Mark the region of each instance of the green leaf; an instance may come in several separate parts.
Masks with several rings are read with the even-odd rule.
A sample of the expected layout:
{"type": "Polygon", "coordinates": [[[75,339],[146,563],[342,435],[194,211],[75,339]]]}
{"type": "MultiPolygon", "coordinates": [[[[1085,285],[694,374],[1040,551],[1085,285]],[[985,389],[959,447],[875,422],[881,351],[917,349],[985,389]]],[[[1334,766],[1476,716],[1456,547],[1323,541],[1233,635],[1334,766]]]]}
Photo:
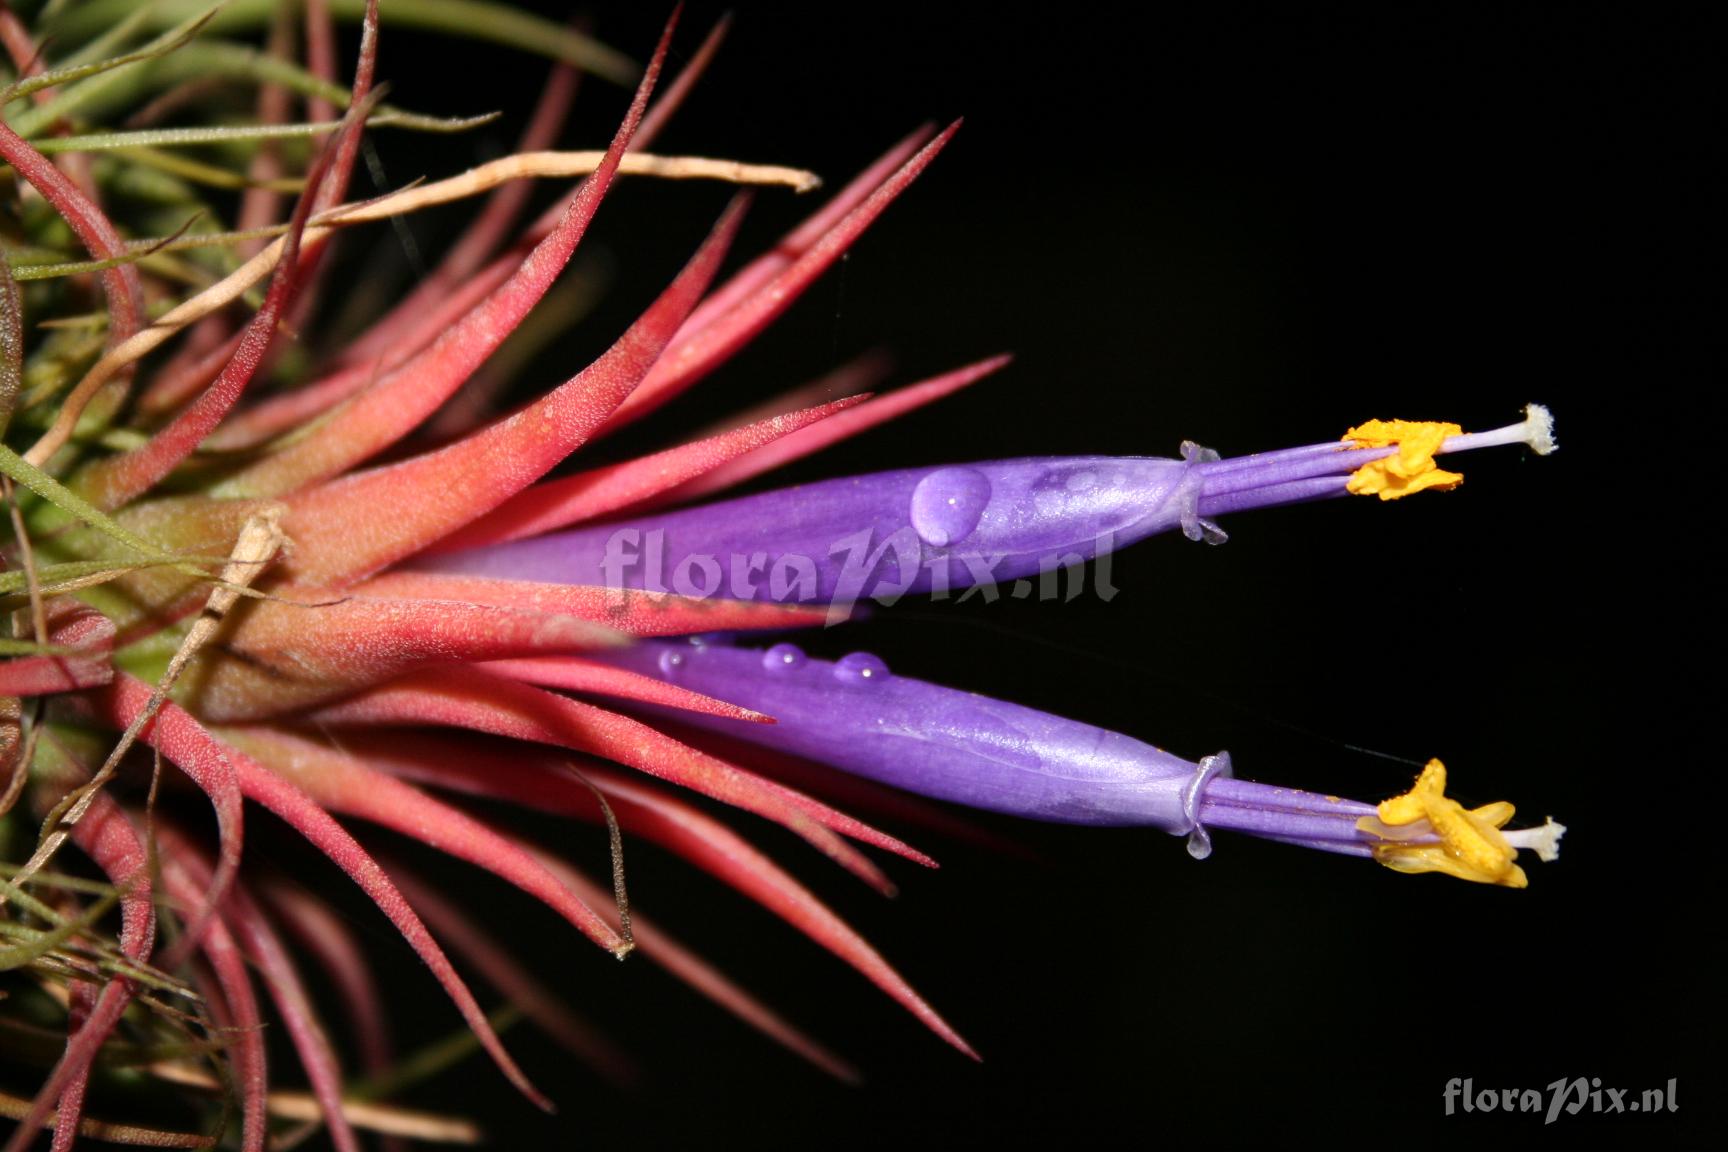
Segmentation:
{"type": "MultiPolygon", "coordinates": [[[[342,127],[342,120],[291,124],[181,127],[49,137],[35,143],[37,150],[45,154],[150,147],[182,147],[231,142],[243,142],[310,137],[331,134],[342,127]]],[[[489,123],[497,118],[497,112],[478,116],[458,119],[434,120],[425,117],[375,116],[367,121],[369,127],[400,127],[408,119],[416,129],[446,132],[459,132],[489,123]]]]}
{"type": "MultiPolygon", "coordinates": [[[[112,86],[115,80],[125,75],[122,69],[167,55],[183,47],[207,25],[217,10],[200,0],[197,14],[173,27],[134,53],[87,66],[83,79],[75,81],[54,99],[27,109],[11,119],[10,125],[19,135],[27,138],[38,133],[112,86]]],[[[55,74],[50,73],[14,85],[7,98],[12,99],[23,92],[13,90],[34,91],[47,85],[26,86],[55,74]]],[[[129,5],[104,25],[124,23],[129,16],[139,15],[129,5]]],[[[141,16],[140,23],[155,16],[157,12],[146,10],[141,16]]],[[[67,76],[53,80],[54,85],[68,83],[67,76]]]]}
{"type": "MultiPolygon", "coordinates": [[[[80,97],[78,107],[93,120],[125,114],[152,93],[185,83],[232,77],[258,85],[278,85],[304,96],[318,96],[344,108],[352,96],[349,88],[318,78],[296,63],[262,53],[252,45],[207,37],[190,43],[139,68],[118,72],[104,78],[105,88],[80,97]]],[[[425,131],[453,131],[470,125],[467,119],[452,120],[417,114],[387,103],[376,106],[373,119],[389,114],[395,126],[425,131]]]]}
{"type": "Polygon", "coordinates": [[[6,431],[16,406],[23,382],[24,348],[24,332],[22,302],[4,253],[0,251],[0,436],[6,431]]]}
{"type": "Polygon", "coordinates": [[[0,445],[0,472],[21,486],[28,489],[72,518],[82,522],[119,543],[155,561],[167,563],[201,577],[205,574],[193,565],[186,564],[145,539],[134,534],[8,447],[0,445]]]}
{"type": "Polygon", "coordinates": [[[0,105],[23,98],[45,89],[95,75],[149,57],[142,52],[113,56],[107,54],[127,41],[148,19],[150,5],[144,5],[102,36],[92,41],[57,67],[15,82],[0,90],[0,105]]]}
{"type": "Polygon", "coordinates": [[[0,637],[0,657],[51,655],[64,655],[73,651],[63,646],[44,644],[38,642],[0,637]]]}
{"type": "Polygon", "coordinates": [[[119,900],[120,895],[118,891],[99,900],[82,916],[46,931],[32,930],[13,925],[15,932],[21,939],[20,943],[0,948],[0,972],[9,971],[32,964],[78,935],[95,926],[119,900]]]}
{"type": "MultiPolygon", "coordinates": [[[[630,59],[611,48],[554,21],[487,0],[390,0],[380,5],[382,25],[390,27],[416,28],[491,42],[563,61],[618,84],[633,84],[639,69],[630,59]]],[[[52,25],[54,32],[73,42],[97,33],[130,13],[135,0],[93,0],[72,7],[52,25]]],[[[231,0],[213,22],[212,29],[224,32],[262,29],[274,14],[279,0],[231,0]]],[[[151,17],[155,25],[179,18],[198,7],[201,0],[160,0],[151,17]]],[[[335,19],[357,23],[365,13],[365,0],[329,0],[329,9],[335,19]]]]}

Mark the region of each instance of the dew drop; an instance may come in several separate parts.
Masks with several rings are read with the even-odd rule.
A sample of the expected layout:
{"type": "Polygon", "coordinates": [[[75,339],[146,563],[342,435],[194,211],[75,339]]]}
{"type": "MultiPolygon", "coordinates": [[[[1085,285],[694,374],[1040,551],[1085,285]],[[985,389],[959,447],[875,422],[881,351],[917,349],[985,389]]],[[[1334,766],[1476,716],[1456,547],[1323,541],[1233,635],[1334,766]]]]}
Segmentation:
{"type": "Polygon", "coordinates": [[[890,673],[884,661],[872,654],[861,652],[856,652],[839,659],[834,668],[834,678],[847,683],[861,684],[878,682],[887,679],[890,673]]]}
{"type": "Polygon", "coordinates": [[[988,478],[978,470],[965,467],[947,467],[930,473],[919,482],[912,494],[910,512],[911,524],[920,539],[931,546],[941,548],[958,544],[974,531],[990,499],[991,486],[988,478]]]}
{"type": "Polygon", "coordinates": [[[658,665],[660,673],[663,677],[669,680],[677,678],[683,670],[687,662],[687,654],[681,651],[672,650],[662,652],[658,659],[658,665]]]}
{"type": "Polygon", "coordinates": [[[771,671],[794,670],[803,666],[807,660],[805,653],[795,645],[788,643],[780,643],[772,646],[764,652],[762,662],[765,669],[771,671]]]}

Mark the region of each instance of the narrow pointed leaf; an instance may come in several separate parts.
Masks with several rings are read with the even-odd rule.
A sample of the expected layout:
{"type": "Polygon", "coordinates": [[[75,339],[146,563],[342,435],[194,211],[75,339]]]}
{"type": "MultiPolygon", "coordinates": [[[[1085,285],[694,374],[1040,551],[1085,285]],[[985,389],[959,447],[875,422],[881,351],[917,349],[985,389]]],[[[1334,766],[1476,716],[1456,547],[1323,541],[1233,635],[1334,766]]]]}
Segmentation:
{"type": "Polygon", "coordinates": [[[501,506],[494,514],[441,542],[436,552],[453,551],[539,535],[627,508],[677,486],[692,481],[772,443],[862,403],[868,397],[854,396],[754,423],[714,437],[689,443],[652,455],[536,485],[501,506]]]}

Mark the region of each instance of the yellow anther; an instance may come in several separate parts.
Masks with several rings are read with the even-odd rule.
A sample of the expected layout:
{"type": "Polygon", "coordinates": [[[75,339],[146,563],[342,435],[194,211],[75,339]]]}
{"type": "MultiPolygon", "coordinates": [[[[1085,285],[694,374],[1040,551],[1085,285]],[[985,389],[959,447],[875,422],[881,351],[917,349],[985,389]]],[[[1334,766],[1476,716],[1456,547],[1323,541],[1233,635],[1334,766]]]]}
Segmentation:
{"type": "Polygon", "coordinates": [[[1439,871],[1462,879],[1522,888],[1528,883],[1522,870],[1514,862],[1517,852],[1498,830],[1515,814],[1512,805],[1500,801],[1470,811],[1445,795],[1446,771],[1438,759],[1429,762],[1410,791],[1381,803],[1377,810],[1378,818],[1366,817],[1357,823],[1360,829],[1383,836],[1393,829],[1430,833],[1439,839],[1439,844],[1414,845],[1390,838],[1372,846],[1376,860],[1396,870],[1410,872],[1439,871]],[[1409,827],[1424,822],[1427,829],[1409,827]]]}
{"type": "Polygon", "coordinates": [[[1430,488],[1445,490],[1462,484],[1462,474],[1440,470],[1433,457],[1447,438],[1462,435],[1462,428],[1454,423],[1371,420],[1348,431],[1342,439],[1355,448],[1376,448],[1397,445],[1397,453],[1365,465],[1349,477],[1346,489],[1353,494],[1376,495],[1383,500],[1393,500],[1430,488]]]}

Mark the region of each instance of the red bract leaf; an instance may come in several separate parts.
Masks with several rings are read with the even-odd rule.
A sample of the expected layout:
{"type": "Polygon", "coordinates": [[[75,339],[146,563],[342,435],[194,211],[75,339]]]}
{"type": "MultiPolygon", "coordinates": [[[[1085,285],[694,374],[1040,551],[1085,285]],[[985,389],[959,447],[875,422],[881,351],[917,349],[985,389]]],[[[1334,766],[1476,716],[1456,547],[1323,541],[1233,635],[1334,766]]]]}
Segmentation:
{"type": "Polygon", "coordinates": [[[645,72],[626,115],[597,169],[585,179],[556,227],[521,263],[515,274],[427,348],[350,401],[323,423],[317,435],[305,437],[238,473],[223,485],[223,496],[269,496],[295,491],[354,467],[405,436],[456,391],[541,300],[578,246],[609,188],[644,111],[669,44],[672,29],[669,25],[645,72]]]}
{"type": "Polygon", "coordinates": [[[573,657],[532,657],[519,659],[484,662],[478,666],[492,673],[522,682],[569,691],[585,692],[754,723],[772,723],[772,718],[761,713],[694,692],[653,677],[573,657]]]}
{"type": "Polygon", "coordinates": [[[863,974],[946,1042],[976,1060],[978,1054],[880,955],[816,897],[743,841],[704,815],[638,783],[612,773],[602,773],[597,783],[613,805],[630,810],[635,827],[671,845],[693,862],[758,901],[863,974]]]}
{"type": "Polygon", "coordinates": [[[653,507],[698,499],[736,485],[814,453],[959,391],[1005,366],[1012,358],[1003,354],[873,398],[848,411],[748,452],[680,485],[650,497],[646,506],[653,507]]]}
{"type": "Polygon", "coordinates": [[[294,589],[275,599],[252,602],[233,611],[237,618],[220,651],[207,652],[182,680],[180,696],[195,703],[199,716],[218,723],[276,715],[380,682],[422,665],[548,654],[567,654],[617,645],[624,637],[613,628],[571,615],[450,600],[323,594],[315,590],[294,589]]]}
{"type": "Polygon", "coordinates": [[[140,414],[159,418],[179,407],[213,382],[239,350],[246,335],[244,330],[230,334],[232,327],[226,314],[217,313],[205,319],[189,333],[175,355],[153,374],[137,405],[140,414]]]}
{"type": "MultiPolygon", "coordinates": [[[[262,1021],[243,953],[226,923],[219,919],[211,924],[199,945],[221,991],[228,1012],[231,1037],[226,1047],[242,1100],[242,1146],[245,1152],[262,1152],[267,1134],[266,1096],[267,1072],[262,1021]]],[[[168,851],[162,854],[160,863],[166,894],[186,911],[197,909],[203,903],[204,891],[211,879],[209,867],[185,839],[174,835],[164,826],[158,830],[168,851]]],[[[344,1142],[341,1125],[332,1124],[332,1135],[342,1152],[359,1152],[350,1132],[344,1142]]],[[[316,1090],[320,1077],[301,1053],[316,1090]]]]}
{"type": "MultiPolygon", "coordinates": [[[[66,221],[95,260],[110,260],[126,255],[127,247],[110,221],[64,174],[6,125],[0,121],[0,154],[66,221]]],[[[135,267],[125,263],[102,271],[101,276],[108,309],[109,346],[114,347],[138,331],[144,311],[142,285],[135,267]]]]}
{"type": "Polygon", "coordinates": [[[259,972],[317,1099],[332,1142],[340,1152],[359,1152],[360,1145],[342,1109],[342,1071],[336,1053],[295,965],[267,918],[257,909],[243,888],[235,890],[228,915],[245,944],[246,955],[259,972]]]}
{"type": "Polygon", "coordinates": [[[377,767],[433,786],[516,803],[532,808],[594,821],[601,818],[590,784],[602,791],[624,829],[663,846],[752,898],[860,971],[950,1043],[971,1055],[971,1050],[869,945],[805,888],[729,828],[675,797],[597,765],[583,765],[585,784],[550,756],[473,740],[446,742],[408,734],[386,737],[356,733],[356,744],[377,767]]]}
{"type": "MultiPolygon", "coordinates": [[[[312,206],[313,215],[321,214],[340,204],[346,196],[362,140],[360,127],[344,133],[334,141],[334,155],[329,176],[316,185],[312,206]]],[[[376,63],[379,13],[378,0],[366,0],[357,64],[347,110],[347,117],[364,116],[371,103],[376,63]]],[[[313,236],[300,254],[301,274],[305,289],[290,317],[288,326],[297,330],[303,326],[317,293],[320,271],[315,262],[326,246],[333,242],[334,233],[313,236]]]]}
{"type": "MultiPolygon", "coordinates": [[[[636,1079],[632,1062],[591,1024],[579,1016],[499,945],[495,929],[472,918],[395,859],[388,862],[389,874],[442,939],[526,1016],[529,1021],[613,1083],[625,1086],[636,1079]]],[[[568,886],[569,876],[547,863],[546,867],[568,886]]],[[[594,893],[601,903],[611,898],[610,893],[594,893]]]]}
{"type": "MultiPolygon", "coordinates": [[[[165,704],[144,738],[180,767],[220,760],[232,766],[244,795],[274,812],[347,873],[391,921],[432,972],[494,1062],[524,1095],[545,1109],[551,1106],[511,1059],[474,998],[422,922],[383,871],[352,837],[312,799],[244,754],[219,742],[179,705],[165,704]]],[[[148,687],[124,675],[109,692],[148,693],[148,687]]]]}
{"type": "Polygon", "coordinates": [[[698,633],[792,629],[822,624],[827,609],[689,597],[662,593],[415,572],[391,572],[354,587],[355,595],[458,601],[526,611],[561,614],[593,621],[635,636],[648,637],[698,633]]]}
{"type": "MultiPolygon", "coordinates": [[[[715,305],[693,315],[663,359],[607,423],[609,431],[645,415],[696,383],[735,353],[770,324],[851,246],[878,216],[918,177],[958,130],[958,120],[898,168],[831,227],[806,246],[795,246],[802,229],[782,246],[797,249],[797,256],[764,277],[759,274],[774,265],[755,263],[733,280],[749,287],[736,291],[739,298],[720,313],[715,305]]],[[[858,186],[856,182],[835,199],[844,204],[858,186]]],[[[730,284],[717,295],[731,300],[730,284]]]]}
{"type": "Polygon", "coordinates": [[[716,22],[695,52],[691,54],[684,66],[644,117],[637,138],[637,148],[645,149],[651,146],[665,126],[676,113],[714,59],[730,27],[731,15],[727,12],[716,22]]]}
{"type": "Polygon", "coordinates": [[[75,691],[108,683],[113,677],[111,659],[116,629],[111,620],[97,612],[79,607],[59,614],[50,624],[49,645],[72,650],[63,654],[22,657],[0,663],[0,697],[32,696],[75,691]]]}
{"type": "MultiPolygon", "coordinates": [[[[391,356],[406,330],[413,330],[425,315],[439,310],[452,293],[462,292],[504,240],[505,234],[534,191],[532,181],[514,179],[497,188],[435,268],[370,329],[353,341],[341,356],[346,364],[361,365],[391,356]]],[[[514,150],[518,155],[554,148],[576,94],[581,73],[563,62],[555,62],[550,71],[535,108],[514,150]]],[[[635,138],[641,147],[642,130],[639,126],[635,138]]],[[[567,204],[558,210],[561,218],[567,204]]]]}
{"type": "MultiPolygon", "coordinates": [[[[213,314],[197,322],[182,340],[179,348],[154,373],[136,402],[139,414],[158,417],[180,407],[212,380],[238,347],[238,338],[228,339],[234,325],[226,311],[213,314]]],[[[247,169],[248,186],[243,192],[233,228],[242,233],[271,228],[279,219],[284,196],[276,184],[287,175],[278,141],[262,141],[247,169]]],[[[266,83],[258,89],[254,117],[259,125],[280,126],[289,123],[293,113],[293,93],[283,85],[266,83]]],[[[272,22],[265,52],[276,60],[291,61],[294,44],[292,10],[279,8],[272,22]]],[[[260,236],[237,243],[234,251],[244,260],[257,255],[270,241],[260,236]]]]}
{"type": "MultiPolygon", "coordinates": [[[[142,838],[112,797],[98,792],[85,816],[73,826],[70,837],[121,893],[121,953],[139,965],[148,962],[156,933],[148,853],[142,838]]],[[[52,1113],[57,1113],[54,1147],[59,1148],[77,1132],[90,1070],[97,1053],[120,1020],[134,993],[133,982],[121,976],[105,985],[81,1023],[68,1039],[67,1048],[6,1146],[6,1152],[27,1147],[52,1113]]],[[[82,781],[67,779],[58,783],[71,788],[82,781]]]]}
{"type": "Polygon", "coordinates": [[[266,728],[219,730],[218,735],[246,751],[330,811],[356,817],[390,828],[484,869],[542,901],[598,945],[622,959],[630,945],[580,899],[574,896],[517,845],[473,818],[392,777],[386,776],[357,758],[306,739],[266,728]]]}
{"type": "MultiPolygon", "coordinates": [[[[244,836],[243,791],[234,767],[222,748],[211,743],[180,741],[170,743],[165,737],[161,714],[144,729],[141,739],[157,748],[207,795],[214,809],[218,827],[218,864],[199,911],[187,921],[185,930],[163,959],[168,968],[177,966],[197,943],[238,874],[244,836]]],[[[154,693],[148,684],[124,673],[102,689],[86,693],[83,699],[99,718],[118,729],[125,730],[146,710],[154,693]]]]}
{"type": "MultiPolygon", "coordinates": [[[[856,1069],[791,1023],[633,908],[632,925],[640,952],[681,981],[783,1047],[842,1082],[857,1083],[860,1078],[856,1069]]],[[[543,856],[548,867],[576,891],[600,895],[605,891],[562,861],[543,856]]]]}
{"type": "MultiPolygon", "coordinates": [[[[305,21],[308,70],[326,83],[335,83],[337,68],[336,32],[329,8],[329,0],[305,0],[305,21]]],[[[308,116],[314,120],[330,120],[334,113],[334,106],[325,98],[316,95],[307,97],[308,116]]]]}
{"type": "Polygon", "coordinates": [[[299,547],[293,564],[299,581],[317,585],[341,585],[415,553],[488,512],[538,479],[585,442],[645,376],[711,279],[735,233],[746,200],[741,196],[727,209],[700,250],[659,299],[600,359],[541,400],[454,445],[386,467],[346,477],[292,498],[287,530],[299,547]],[[430,490],[450,498],[424,500],[430,490]],[[379,518],[379,508],[393,509],[394,516],[379,518]]]}
{"type": "Polygon", "coordinates": [[[757,422],[714,437],[689,443],[666,451],[537,485],[502,505],[495,513],[440,542],[432,551],[440,553],[530,537],[615,512],[720,468],[736,459],[862,403],[868,397],[854,396],[757,422]]]}
{"type": "MultiPolygon", "coordinates": [[[[527,196],[528,184],[514,181],[494,192],[484,211],[429,276],[344,351],[343,363],[370,363],[390,354],[401,342],[398,334],[416,326],[428,311],[441,306],[450,293],[464,290],[469,278],[502,267],[506,273],[515,267],[515,260],[495,261],[480,273],[478,263],[498,241],[489,223],[504,216],[502,205],[527,196]]],[[[631,142],[632,151],[648,149],[713,59],[731,21],[723,15],[672,82],[663,87],[642,118],[631,142]]],[[[550,147],[557,133],[552,123],[555,107],[561,122],[564,104],[568,99],[559,82],[561,67],[551,77],[517,150],[524,153],[550,147]]],[[[532,244],[556,228],[569,206],[568,198],[553,204],[525,230],[519,246],[532,244]]]]}
{"type": "Polygon", "coordinates": [[[752,260],[720,286],[693,312],[680,338],[691,338],[751,297],[815,245],[924,147],[935,133],[935,126],[926,124],[909,134],[843,187],[840,192],[788,234],[774,248],[752,260]]]}
{"type": "Polygon", "coordinates": [[[689,747],[640,722],[606,710],[469,668],[457,672],[441,669],[423,671],[310,714],[311,722],[325,724],[438,724],[565,747],[614,760],[783,825],[874,887],[889,887],[876,866],[838,837],[837,832],[907,853],[910,848],[815,801],[689,747]]]}
{"type": "MultiPolygon", "coordinates": [[[[387,1070],[391,1062],[389,1030],[383,1007],[384,1001],[370,962],[349,924],[325,903],[306,890],[281,880],[250,884],[266,902],[273,917],[313,959],[317,967],[328,976],[342,1002],[342,1014],[353,1036],[366,1073],[377,1076],[387,1070]]],[[[411,902],[443,937],[447,937],[413,893],[405,891],[411,902]]]]}
{"type": "MultiPolygon", "coordinates": [[[[324,211],[343,202],[360,148],[361,138],[359,132],[346,132],[337,137],[329,181],[314,183],[313,213],[324,211]]],[[[364,108],[370,98],[376,69],[379,14],[378,0],[366,0],[355,74],[349,102],[349,114],[364,108]]]]}
{"type": "Polygon", "coordinates": [[[391,330],[391,341],[371,358],[344,357],[344,365],[324,378],[258,402],[233,415],[207,440],[207,447],[220,452],[251,448],[271,438],[291,432],[308,435],[318,435],[317,420],[356,393],[373,384],[435,340],[507,280],[521,261],[508,255],[483,268],[391,330]]]}
{"type": "MultiPolygon", "coordinates": [[[[154,487],[199,446],[229,412],[259,367],[275,338],[278,322],[291,301],[303,268],[299,259],[301,240],[317,193],[329,172],[329,150],[325,151],[309,175],[307,189],[299,199],[289,225],[283,254],[261,308],[243,331],[232,356],[209,387],[190,406],[140,448],[101,461],[85,470],[73,484],[100,508],[111,509],[127,503],[154,487]]],[[[332,148],[340,154],[345,140],[357,133],[358,124],[351,120],[337,136],[332,148]]]]}
{"type": "MultiPolygon", "coordinates": [[[[649,148],[684,101],[713,59],[730,25],[730,16],[722,16],[676,77],[666,85],[642,119],[633,142],[633,150],[642,151],[649,148]]],[[[564,209],[564,203],[553,203],[525,230],[524,239],[531,241],[543,236],[555,226],[564,209]]]]}

